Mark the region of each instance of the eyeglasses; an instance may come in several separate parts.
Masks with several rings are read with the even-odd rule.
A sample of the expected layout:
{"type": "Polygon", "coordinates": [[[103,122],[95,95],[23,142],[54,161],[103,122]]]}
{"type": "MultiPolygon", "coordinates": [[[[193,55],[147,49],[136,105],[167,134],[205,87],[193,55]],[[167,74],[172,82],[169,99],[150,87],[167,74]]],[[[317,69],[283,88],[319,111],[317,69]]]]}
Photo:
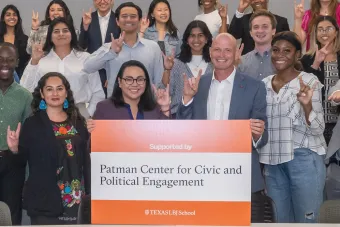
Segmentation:
{"type": "Polygon", "coordinates": [[[132,85],[134,82],[135,80],[137,84],[140,85],[144,85],[146,80],[144,77],[139,77],[136,79],[135,79],[131,77],[126,77],[128,78],[121,78],[126,81],[124,82],[128,85],[132,85]]]}
{"type": "Polygon", "coordinates": [[[317,29],[317,32],[320,33],[326,33],[326,34],[334,31],[336,29],[333,27],[327,27],[326,29],[320,28],[317,29]]]}
{"type": "Polygon", "coordinates": [[[96,0],[94,1],[98,3],[102,1],[103,1],[107,3],[111,1],[112,0],[96,0]]]}

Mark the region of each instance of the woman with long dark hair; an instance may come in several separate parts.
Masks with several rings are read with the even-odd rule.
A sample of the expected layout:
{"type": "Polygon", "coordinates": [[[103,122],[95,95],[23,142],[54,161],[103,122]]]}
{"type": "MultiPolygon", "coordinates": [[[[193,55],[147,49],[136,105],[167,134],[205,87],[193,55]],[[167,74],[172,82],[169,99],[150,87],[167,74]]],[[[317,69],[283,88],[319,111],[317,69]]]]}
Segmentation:
{"type": "Polygon", "coordinates": [[[140,37],[158,42],[159,45],[163,53],[168,56],[173,55],[177,55],[180,51],[181,41],[181,37],[179,32],[177,28],[172,20],[172,14],[170,5],[167,0],[153,0],[150,5],[147,17],[142,19],[140,31],[140,37]]]}
{"type": "Polygon", "coordinates": [[[28,53],[27,55],[26,49],[28,37],[29,36],[25,35],[22,27],[22,19],[19,11],[16,6],[12,5],[8,5],[3,8],[1,13],[0,24],[0,42],[6,42],[14,44],[18,51],[19,55],[19,63],[16,68],[16,72],[20,79],[30,57],[28,53]]]}
{"type": "Polygon", "coordinates": [[[101,85],[101,81],[98,72],[92,74],[84,73],[83,66],[85,60],[90,54],[82,51],[78,46],[77,38],[73,24],[65,18],[60,17],[53,20],[49,26],[46,41],[44,47],[40,44],[35,44],[33,47],[32,58],[30,62],[27,66],[21,79],[21,85],[30,91],[33,91],[41,77],[48,72],[54,71],[62,73],[67,78],[71,85],[71,88],[74,94],[76,104],[85,118],[89,118],[94,113],[97,103],[105,98],[104,92],[101,85]],[[88,102],[88,107],[85,106],[88,102]]]}
{"type": "Polygon", "coordinates": [[[24,192],[24,206],[31,219],[31,225],[56,225],[73,224],[77,223],[77,215],[79,205],[83,196],[90,193],[90,158],[88,146],[89,135],[86,127],[86,123],[75,104],[72,91],[69,83],[65,77],[61,74],[56,72],[50,72],[43,76],[39,81],[36,88],[34,89],[32,105],[33,115],[26,120],[21,129],[20,122],[15,132],[8,129],[7,136],[7,142],[10,149],[13,153],[22,157],[23,163],[28,162],[29,169],[29,173],[24,192]]]}
{"type": "Polygon", "coordinates": [[[213,69],[211,62],[209,50],[211,46],[212,42],[212,35],[204,21],[196,20],[189,23],[184,33],[181,47],[181,51],[177,59],[174,59],[173,64],[169,64],[165,60],[165,68],[169,68],[171,70],[167,77],[163,75],[163,84],[167,84],[170,83],[171,109],[172,118],[175,118],[177,110],[182,98],[183,85],[183,74],[185,74],[188,78],[197,77],[200,72],[202,76],[212,73],[213,69]]]}
{"type": "Polygon", "coordinates": [[[323,192],[325,184],[326,172],[324,157],[326,153],[326,143],[323,134],[325,126],[322,102],[322,85],[315,75],[297,69],[298,63],[301,56],[302,46],[298,37],[293,31],[277,33],[272,40],[272,63],[277,73],[262,79],[266,86],[267,96],[268,142],[264,147],[259,149],[260,161],[264,166],[264,174],[268,196],[272,198],[276,207],[276,217],[278,223],[317,223],[320,207],[323,202],[323,192]]]}
{"type": "MultiPolygon", "coordinates": [[[[110,98],[98,103],[96,110],[93,116],[93,119],[98,120],[145,120],[168,119],[170,112],[169,84],[166,89],[158,89],[153,85],[151,85],[149,75],[145,67],[141,62],[135,60],[131,60],[122,64],[116,79],[112,96],[110,98]]],[[[89,132],[92,132],[95,127],[94,121],[90,118],[87,122],[89,132]]]]}
{"type": "Polygon", "coordinates": [[[39,18],[38,12],[33,11],[32,16],[32,26],[27,45],[27,53],[32,54],[32,48],[33,44],[37,44],[38,43],[42,45],[45,43],[49,25],[50,25],[52,21],[56,18],[62,17],[69,21],[69,23],[73,25],[73,19],[69,10],[66,4],[63,0],[52,0],[49,4],[46,9],[44,20],[40,23],[39,18]]]}

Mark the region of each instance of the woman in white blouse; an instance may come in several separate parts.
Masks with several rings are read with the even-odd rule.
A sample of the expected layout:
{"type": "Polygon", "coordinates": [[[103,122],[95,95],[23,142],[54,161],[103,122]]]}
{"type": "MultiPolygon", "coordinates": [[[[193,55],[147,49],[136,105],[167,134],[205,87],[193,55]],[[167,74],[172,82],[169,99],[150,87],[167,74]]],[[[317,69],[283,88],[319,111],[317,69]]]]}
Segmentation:
{"type": "Polygon", "coordinates": [[[227,14],[227,9],[225,6],[221,6],[218,1],[219,0],[198,0],[198,5],[202,10],[202,14],[197,15],[194,19],[195,20],[200,20],[206,23],[214,39],[219,33],[226,33],[229,22],[229,18],[227,14]]]}
{"type": "Polygon", "coordinates": [[[326,172],[324,161],[324,156],[326,152],[326,145],[323,133],[325,126],[321,92],[322,86],[315,75],[299,71],[296,68],[302,47],[297,35],[293,32],[281,32],[274,37],[272,43],[272,62],[278,73],[263,79],[267,92],[268,142],[268,144],[259,150],[260,162],[264,164],[264,173],[268,194],[273,200],[275,204],[277,221],[281,223],[292,223],[317,222],[320,207],[323,201],[323,194],[326,172]]]}
{"type": "Polygon", "coordinates": [[[74,96],[75,102],[81,113],[86,118],[91,117],[96,108],[97,103],[105,99],[105,97],[98,72],[91,74],[84,73],[83,64],[85,59],[90,55],[86,52],[81,51],[78,47],[77,37],[72,23],[64,18],[57,18],[53,20],[48,29],[46,42],[43,48],[41,44],[33,44],[32,58],[25,70],[21,79],[21,85],[32,92],[37,85],[40,78],[48,72],[58,72],[63,74],[69,82],[74,96]],[[89,106],[86,108],[86,103],[89,106]]]}

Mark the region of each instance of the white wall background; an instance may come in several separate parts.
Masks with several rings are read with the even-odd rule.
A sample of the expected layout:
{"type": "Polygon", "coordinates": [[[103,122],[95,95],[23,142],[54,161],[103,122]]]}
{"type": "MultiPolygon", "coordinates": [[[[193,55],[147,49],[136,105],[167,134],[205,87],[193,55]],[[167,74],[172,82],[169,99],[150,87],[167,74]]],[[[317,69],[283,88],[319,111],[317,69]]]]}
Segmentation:
{"type": "MultiPolygon", "coordinates": [[[[15,4],[19,9],[23,20],[23,24],[26,34],[29,34],[31,23],[32,9],[39,12],[40,21],[43,18],[46,8],[50,0],[0,0],[0,10],[7,4],[15,4]]],[[[189,22],[199,13],[198,0],[167,0],[170,2],[172,9],[174,22],[182,33],[189,22]]],[[[293,28],[294,10],[294,0],[269,0],[269,9],[274,13],[286,17],[289,21],[290,27],[293,28]]],[[[87,10],[93,6],[93,0],[64,0],[70,9],[76,26],[79,29],[83,9],[87,10]]],[[[228,3],[228,14],[231,20],[238,6],[239,0],[219,0],[223,4],[228,3]]],[[[144,14],[146,14],[151,0],[131,0],[142,8],[144,14]]],[[[115,0],[114,11],[119,4],[128,1],[126,0],[115,0]]],[[[310,0],[305,0],[305,7],[309,9],[310,0]]],[[[298,4],[301,0],[297,0],[298,4]]]]}

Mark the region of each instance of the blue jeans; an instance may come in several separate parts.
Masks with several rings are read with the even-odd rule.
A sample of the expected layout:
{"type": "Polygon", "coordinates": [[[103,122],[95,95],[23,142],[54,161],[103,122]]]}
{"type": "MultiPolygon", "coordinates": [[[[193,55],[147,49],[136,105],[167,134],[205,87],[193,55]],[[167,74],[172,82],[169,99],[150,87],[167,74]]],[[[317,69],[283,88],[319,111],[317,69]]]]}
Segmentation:
{"type": "Polygon", "coordinates": [[[278,223],[317,223],[320,207],[323,202],[323,192],[325,184],[326,172],[326,168],[324,162],[324,157],[306,148],[294,149],[294,159],[286,163],[275,165],[265,165],[264,169],[264,173],[268,196],[272,198],[276,207],[276,217],[278,223]]]}

